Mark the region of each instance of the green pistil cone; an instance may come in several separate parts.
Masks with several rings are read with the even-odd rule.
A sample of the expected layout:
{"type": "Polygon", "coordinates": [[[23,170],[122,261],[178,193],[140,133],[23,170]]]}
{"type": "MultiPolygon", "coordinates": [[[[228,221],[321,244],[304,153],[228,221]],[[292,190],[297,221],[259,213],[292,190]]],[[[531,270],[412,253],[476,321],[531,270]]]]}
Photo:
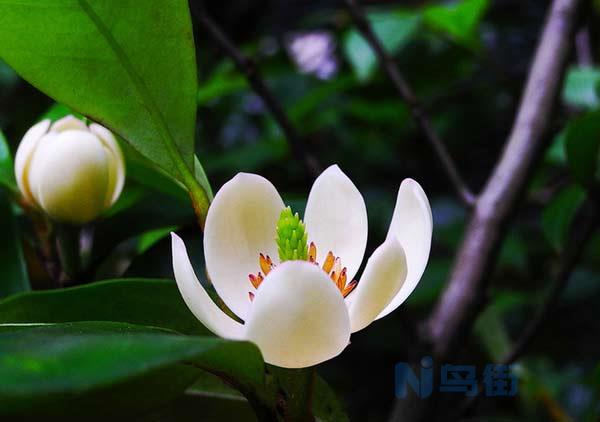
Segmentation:
{"type": "Polygon", "coordinates": [[[277,236],[276,241],[278,248],[279,257],[281,262],[292,260],[307,260],[308,256],[307,237],[307,233],[303,222],[297,213],[293,214],[289,205],[281,213],[276,229],[277,236]]]}

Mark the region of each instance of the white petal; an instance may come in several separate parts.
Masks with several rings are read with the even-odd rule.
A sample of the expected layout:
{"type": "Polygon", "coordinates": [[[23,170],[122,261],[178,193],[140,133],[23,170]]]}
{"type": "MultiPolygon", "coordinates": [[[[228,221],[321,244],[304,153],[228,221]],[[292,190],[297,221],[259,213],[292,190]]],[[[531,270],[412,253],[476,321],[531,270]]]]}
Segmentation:
{"type": "Polygon", "coordinates": [[[186,304],[190,310],[201,323],[211,331],[219,336],[230,339],[241,339],[243,336],[244,326],[231,318],[220,309],[212,300],[198,280],[189,259],[183,240],[172,232],[172,244],[173,266],[175,278],[180,292],[186,304]]]}
{"type": "Polygon", "coordinates": [[[45,119],[31,127],[25,134],[18,147],[15,157],[15,175],[19,189],[29,203],[35,203],[35,202],[30,190],[28,178],[28,170],[31,159],[39,141],[41,138],[47,131],[50,125],[50,120],[45,119]]]}
{"type": "Polygon", "coordinates": [[[433,226],[431,210],[427,196],[419,184],[411,179],[405,179],[400,186],[394,212],[388,233],[387,238],[395,237],[401,244],[405,252],[408,269],[408,273],[404,284],[396,296],[377,318],[381,318],[388,314],[401,305],[417,286],[426,267],[430,252],[433,226]]]}
{"type": "Polygon", "coordinates": [[[68,130],[60,133],[50,132],[41,139],[29,166],[29,182],[32,194],[39,205],[48,215],[57,220],[77,224],[82,224],[90,221],[98,216],[104,209],[104,200],[108,184],[108,165],[107,156],[99,140],[88,131],[68,130]]]}
{"type": "Polygon", "coordinates": [[[109,187],[106,198],[105,206],[108,207],[114,204],[119,197],[124,185],[125,179],[125,161],[121,150],[116,140],[111,132],[104,127],[95,123],[91,123],[88,129],[98,137],[106,150],[109,160],[109,187]]]}
{"type": "Polygon", "coordinates": [[[50,130],[56,132],[62,132],[68,130],[76,130],[87,131],[87,127],[84,122],[72,115],[68,115],[58,120],[51,125],[50,130]]]}
{"type": "Polygon", "coordinates": [[[359,283],[355,290],[351,295],[351,302],[349,310],[352,332],[358,331],[369,325],[397,294],[405,281],[407,273],[405,253],[399,242],[394,238],[390,238],[375,250],[368,261],[359,283]]]}
{"type": "Polygon", "coordinates": [[[358,270],[363,259],[367,241],[368,229],[367,213],[364,199],[354,184],[340,169],[337,165],[333,165],[328,168],[315,180],[309,195],[304,216],[309,242],[314,242],[317,248],[317,262],[323,263],[329,250],[341,258],[342,266],[346,267],[348,279],[352,279],[358,270]]]}
{"type": "Polygon", "coordinates": [[[282,367],[291,368],[299,368],[311,366],[335,357],[344,350],[348,343],[350,335],[350,324],[347,310],[342,295],[325,273],[318,267],[305,261],[286,261],[275,268],[265,279],[257,291],[249,318],[246,322],[246,338],[258,345],[266,362],[282,367]]]}
{"type": "Polygon", "coordinates": [[[208,274],[217,292],[229,308],[244,320],[250,307],[248,292],[254,290],[248,278],[249,274],[259,273],[259,253],[267,254],[275,261],[278,256],[275,238],[276,234],[276,225],[284,204],[275,187],[265,178],[253,174],[239,173],[217,192],[207,214],[204,236],[204,251],[208,274]]]}

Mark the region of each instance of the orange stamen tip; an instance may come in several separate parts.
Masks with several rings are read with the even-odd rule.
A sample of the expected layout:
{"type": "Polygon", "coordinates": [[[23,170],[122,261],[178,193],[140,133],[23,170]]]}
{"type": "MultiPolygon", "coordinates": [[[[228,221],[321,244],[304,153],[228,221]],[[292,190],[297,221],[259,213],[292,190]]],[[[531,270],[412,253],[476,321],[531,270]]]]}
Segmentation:
{"type": "Polygon", "coordinates": [[[346,286],[342,292],[343,297],[347,297],[355,288],[357,286],[358,282],[357,280],[353,280],[346,286]]]}
{"type": "Polygon", "coordinates": [[[344,267],[341,272],[337,281],[338,288],[343,292],[344,289],[346,285],[347,275],[347,269],[348,268],[344,267]]]}
{"type": "Polygon", "coordinates": [[[259,271],[258,275],[250,274],[248,275],[249,279],[254,288],[258,288],[264,279],[261,273],[259,271]]]}
{"type": "Polygon", "coordinates": [[[322,268],[327,273],[329,273],[331,270],[333,266],[335,259],[335,257],[331,251],[329,251],[326,258],[322,268]]]}
{"type": "Polygon", "coordinates": [[[331,280],[333,280],[337,285],[337,279],[338,281],[339,274],[334,271],[332,271],[330,276],[331,280]]]}
{"type": "Polygon", "coordinates": [[[265,275],[269,273],[271,269],[272,265],[267,258],[261,253],[260,252],[259,258],[259,262],[260,268],[265,274],[265,275]]]}
{"type": "Polygon", "coordinates": [[[309,246],[308,254],[308,258],[309,262],[315,262],[317,253],[317,249],[315,244],[313,243],[315,242],[311,242],[309,246]]]}

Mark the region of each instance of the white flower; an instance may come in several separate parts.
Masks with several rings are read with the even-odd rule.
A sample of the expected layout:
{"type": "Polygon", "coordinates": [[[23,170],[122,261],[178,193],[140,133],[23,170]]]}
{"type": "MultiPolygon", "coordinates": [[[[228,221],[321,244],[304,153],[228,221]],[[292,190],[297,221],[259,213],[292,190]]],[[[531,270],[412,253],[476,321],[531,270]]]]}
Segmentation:
{"type": "Polygon", "coordinates": [[[125,166],[122,153],[112,133],[101,125],[93,123],[88,126],[73,116],[68,116],[53,123],[46,119],[31,127],[24,136],[18,148],[15,159],[15,172],[18,186],[26,201],[40,208],[53,219],[69,223],[82,224],[91,221],[116,201],[121,193],[125,179],[125,166]]]}
{"type": "Polygon", "coordinates": [[[258,344],[266,362],[282,367],[297,368],[312,366],[340,354],[348,344],[351,333],[360,330],[396,309],[414,290],[427,264],[432,237],[432,214],[427,197],[417,181],[406,179],[401,184],[387,238],[370,257],[359,282],[352,281],[362,262],[367,242],[367,214],[364,199],[349,178],[336,166],[331,166],[316,179],[309,195],[304,220],[310,246],[303,245],[302,226],[285,208],[282,199],[272,184],[258,175],[241,173],[225,184],[216,195],[207,215],[204,237],[204,249],[207,272],[220,298],[245,324],[237,322],[222,311],[210,298],[195,276],[182,240],[173,233],[172,237],[174,273],[180,291],[188,307],[205,326],[221,337],[248,340],[258,344]],[[289,260],[279,263],[276,238],[280,239],[287,227],[297,228],[292,244],[297,241],[298,256],[307,250],[308,260],[289,260]]]}

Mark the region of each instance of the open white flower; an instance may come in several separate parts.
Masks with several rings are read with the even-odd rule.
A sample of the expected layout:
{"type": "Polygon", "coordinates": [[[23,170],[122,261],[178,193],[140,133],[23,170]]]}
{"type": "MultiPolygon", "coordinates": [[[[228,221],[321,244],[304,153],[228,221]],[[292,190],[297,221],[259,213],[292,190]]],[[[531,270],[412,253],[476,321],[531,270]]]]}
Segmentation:
{"type": "Polygon", "coordinates": [[[125,166],[122,153],[112,133],[101,125],[94,123],[87,125],[73,116],[67,116],[51,124],[48,118],[31,127],[24,136],[18,148],[15,159],[15,174],[19,189],[26,201],[38,207],[55,220],[69,223],[82,224],[91,221],[112,205],[118,198],[125,182],[125,166]]]}
{"type": "Polygon", "coordinates": [[[303,223],[287,209],[274,186],[262,176],[241,173],[225,184],[216,195],[207,215],[204,237],[204,249],[207,272],[220,298],[244,323],[237,322],[222,311],[210,298],[196,277],[182,240],[173,233],[172,238],[174,274],[180,291],[188,307],[205,326],[221,337],[248,340],[258,344],[266,362],[282,367],[297,368],[312,366],[340,354],[348,344],[351,333],[360,330],[396,309],[410,294],[419,282],[428,260],[432,233],[432,217],[428,199],[418,183],[410,179],[402,181],[387,237],[368,260],[360,281],[352,281],[362,262],[367,242],[367,213],[363,197],[348,177],[335,165],[325,170],[315,181],[308,199],[303,223]]]}

